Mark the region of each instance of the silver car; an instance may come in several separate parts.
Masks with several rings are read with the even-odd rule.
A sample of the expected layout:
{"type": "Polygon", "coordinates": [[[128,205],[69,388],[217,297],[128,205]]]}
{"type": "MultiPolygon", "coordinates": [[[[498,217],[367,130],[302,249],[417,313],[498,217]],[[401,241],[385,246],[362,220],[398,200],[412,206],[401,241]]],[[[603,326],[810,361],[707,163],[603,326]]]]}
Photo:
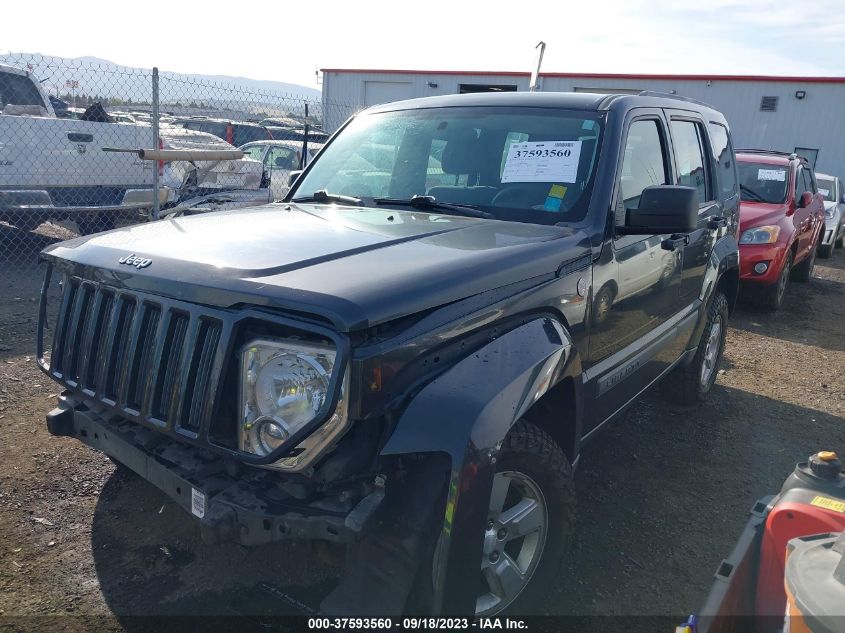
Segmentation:
{"type": "MultiPolygon", "coordinates": [[[[288,192],[291,172],[304,167],[301,160],[303,145],[302,141],[284,140],[262,140],[244,144],[240,148],[248,158],[261,161],[270,174],[271,180],[271,192],[273,200],[280,200],[288,192]]],[[[308,155],[305,164],[311,161],[318,151],[322,148],[324,144],[308,142],[308,155]]]]}
{"type": "Polygon", "coordinates": [[[818,255],[823,258],[830,257],[835,248],[842,248],[845,235],[845,194],[842,183],[838,177],[816,172],[818,191],[824,196],[825,218],[825,229],[818,250],[818,255]]]}

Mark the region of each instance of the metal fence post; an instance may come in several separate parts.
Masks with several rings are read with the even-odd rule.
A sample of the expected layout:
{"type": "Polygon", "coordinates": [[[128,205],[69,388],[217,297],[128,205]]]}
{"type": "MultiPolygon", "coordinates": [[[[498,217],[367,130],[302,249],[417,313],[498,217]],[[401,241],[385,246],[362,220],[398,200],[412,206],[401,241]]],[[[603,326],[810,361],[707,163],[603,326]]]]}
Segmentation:
{"type": "MultiPolygon", "coordinates": [[[[151,149],[159,149],[159,74],[157,66],[152,68],[152,144],[151,149]]],[[[160,206],[159,189],[160,189],[159,166],[157,162],[153,167],[153,197],[152,220],[159,220],[160,206]]]]}

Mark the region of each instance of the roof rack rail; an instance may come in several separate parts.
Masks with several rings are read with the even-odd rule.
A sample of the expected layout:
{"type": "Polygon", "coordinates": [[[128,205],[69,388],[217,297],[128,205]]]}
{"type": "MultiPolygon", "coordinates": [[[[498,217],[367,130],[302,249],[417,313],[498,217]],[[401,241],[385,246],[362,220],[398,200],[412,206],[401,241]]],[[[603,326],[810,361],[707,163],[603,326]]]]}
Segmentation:
{"type": "Polygon", "coordinates": [[[786,157],[792,159],[796,159],[800,156],[794,152],[786,152],[777,150],[773,150],[756,148],[736,148],[734,153],[761,154],[772,154],[786,157]]]}
{"type": "Polygon", "coordinates": [[[692,103],[710,108],[714,107],[709,104],[699,100],[693,99],[693,98],[677,94],[651,90],[643,90],[638,93],[638,96],[648,96],[674,99],[691,103],[692,103]]]}

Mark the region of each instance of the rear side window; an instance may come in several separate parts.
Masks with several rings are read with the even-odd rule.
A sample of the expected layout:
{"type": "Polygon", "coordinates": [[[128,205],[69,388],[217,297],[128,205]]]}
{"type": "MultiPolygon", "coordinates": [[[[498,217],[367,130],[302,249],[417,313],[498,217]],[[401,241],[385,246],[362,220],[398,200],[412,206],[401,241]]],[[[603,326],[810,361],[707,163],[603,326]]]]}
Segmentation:
{"type": "Polygon", "coordinates": [[[726,199],[732,197],[737,194],[737,177],[734,152],[728,134],[727,129],[722,125],[715,123],[710,123],[709,128],[713,152],[717,162],[717,175],[720,190],[726,199]]]}
{"type": "Polygon", "coordinates": [[[273,169],[293,170],[298,168],[299,164],[299,158],[294,150],[284,147],[273,147],[270,151],[268,158],[268,164],[273,169]]]}
{"type": "Polygon", "coordinates": [[[31,105],[44,106],[41,96],[33,82],[28,76],[24,76],[11,73],[0,73],[0,110],[9,104],[18,105],[31,105]]]}
{"type": "Polygon", "coordinates": [[[798,200],[804,192],[810,191],[809,192],[813,193],[813,187],[809,171],[806,167],[800,167],[796,177],[795,199],[798,200]]]}
{"type": "MultiPolygon", "coordinates": [[[[666,153],[657,120],[638,120],[631,124],[628,132],[622,166],[620,188],[624,209],[637,209],[640,197],[646,187],[668,184],[666,165],[666,153]]],[[[617,224],[624,224],[624,217],[617,219],[617,224]]]]}
{"type": "Polygon", "coordinates": [[[699,123],[674,119],[671,123],[671,128],[678,169],[676,184],[693,187],[698,190],[700,204],[710,200],[706,166],[702,129],[699,123]]]}

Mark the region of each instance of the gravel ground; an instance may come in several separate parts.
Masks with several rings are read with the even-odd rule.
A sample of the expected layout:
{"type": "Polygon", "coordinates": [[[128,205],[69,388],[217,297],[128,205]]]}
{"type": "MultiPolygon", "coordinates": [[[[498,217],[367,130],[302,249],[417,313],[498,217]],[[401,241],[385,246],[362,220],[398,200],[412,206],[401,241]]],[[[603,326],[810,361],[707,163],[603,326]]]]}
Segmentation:
{"type": "MultiPolygon", "coordinates": [[[[577,476],[580,525],[571,564],[548,600],[548,613],[677,616],[696,610],[703,603],[718,563],[730,551],[756,498],[776,492],[794,464],[817,449],[845,449],[845,257],[840,251],[831,260],[819,260],[811,284],[792,284],[783,310],[775,315],[742,305],[731,322],[724,362],[713,396],[705,405],[690,409],[669,406],[655,394],[647,395],[584,452],[577,476]]],[[[135,615],[230,615],[263,611],[294,612],[290,600],[313,606],[338,578],[337,553],[298,542],[252,549],[201,544],[194,521],[149,484],[136,477],[121,475],[103,455],[70,439],[49,437],[43,415],[52,408],[59,388],[35,368],[33,332],[41,270],[9,259],[10,239],[28,239],[33,252],[68,229],[43,227],[39,236],[12,235],[13,228],[0,227],[0,567],[0,629],[51,629],[146,630],[135,615]],[[39,621],[33,616],[65,616],[39,621]]]]}

